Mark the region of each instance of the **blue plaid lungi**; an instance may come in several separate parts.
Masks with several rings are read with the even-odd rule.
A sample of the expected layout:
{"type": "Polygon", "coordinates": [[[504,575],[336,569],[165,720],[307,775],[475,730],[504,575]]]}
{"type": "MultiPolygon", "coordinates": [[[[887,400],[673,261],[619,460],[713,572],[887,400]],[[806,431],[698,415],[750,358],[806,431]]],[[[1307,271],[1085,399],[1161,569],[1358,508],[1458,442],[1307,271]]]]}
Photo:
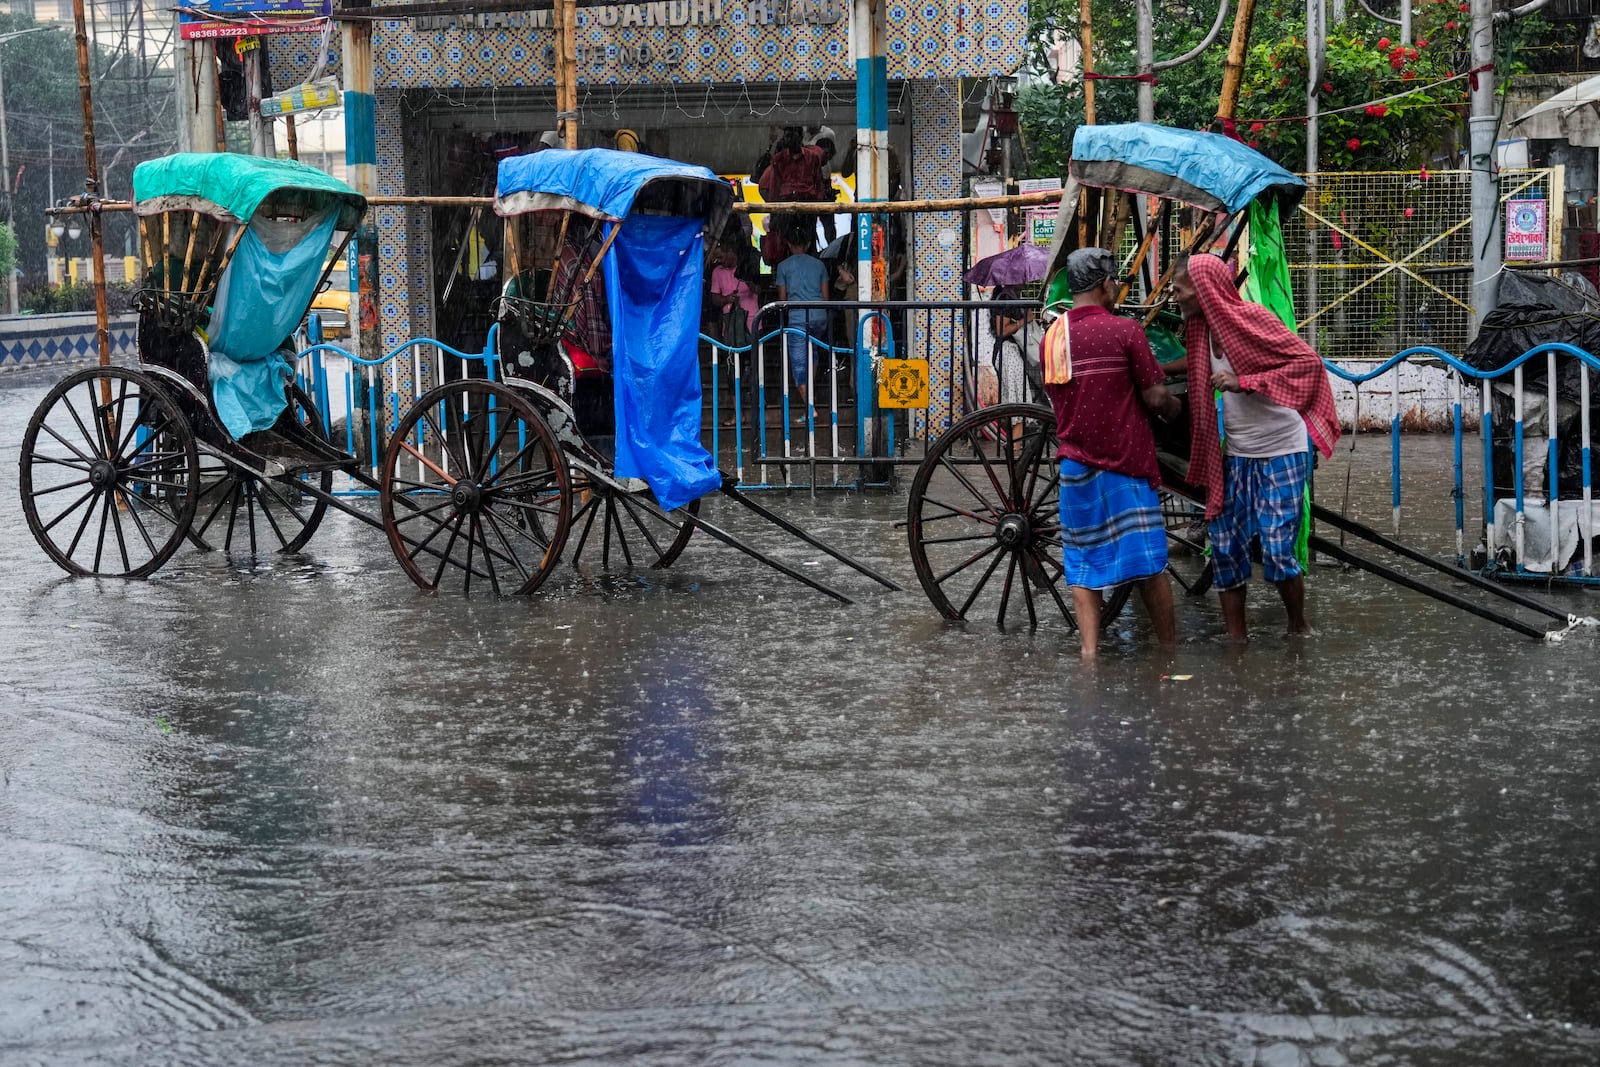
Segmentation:
{"type": "Polygon", "coordinates": [[[1249,545],[1252,535],[1260,535],[1264,576],[1268,582],[1281,582],[1304,573],[1295,551],[1305,508],[1305,493],[1310,467],[1308,451],[1267,458],[1225,457],[1223,511],[1209,523],[1215,586],[1220,592],[1245,585],[1250,575],[1249,545]]]}
{"type": "Polygon", "coordinates": [[[1074,460],[1060,459],[1059,511],[1063,548],[1064,580],[1073,587],[1104,589],[1162,573],[1167,564],[1167,545],[1159,498],[1147,480],[1087,466],[1074,460]]]}

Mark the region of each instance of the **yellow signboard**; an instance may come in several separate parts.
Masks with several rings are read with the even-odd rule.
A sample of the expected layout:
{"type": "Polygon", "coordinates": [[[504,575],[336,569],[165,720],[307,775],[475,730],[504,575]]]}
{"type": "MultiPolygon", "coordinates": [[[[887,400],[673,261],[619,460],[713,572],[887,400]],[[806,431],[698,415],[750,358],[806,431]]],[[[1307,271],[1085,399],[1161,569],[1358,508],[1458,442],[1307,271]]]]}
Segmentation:
{"type": "Polygon", "coordinates": [[[879,407],[885,408],[907,409],[911,408],[926,409],[930,404],[929,363],[926,359],[887,359],[883,361],[879,387],[879,407]]]}

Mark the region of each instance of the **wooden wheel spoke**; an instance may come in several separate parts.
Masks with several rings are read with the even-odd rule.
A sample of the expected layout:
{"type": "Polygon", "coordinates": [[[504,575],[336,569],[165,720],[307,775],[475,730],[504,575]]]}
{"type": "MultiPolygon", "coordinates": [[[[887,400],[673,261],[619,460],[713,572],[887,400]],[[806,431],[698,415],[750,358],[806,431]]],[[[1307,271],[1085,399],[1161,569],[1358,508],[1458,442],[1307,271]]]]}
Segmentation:
{"type": "Polygon", "coordinates": [[[238,481],[231,475],[227,475],[207,488],[202,494],[201,500],[211,496],[216,496],[216,502],[204,520],[194,532],[194,536],[203,537],[223,508],[233,500],[238,481]]]}
{"type": "Polygon", "coordinates": [[[485,566],[488,572],[492,592],[497,597],[502,595],[497,574],[494,567],[492,554],[482,520],[481,514],[474,514],[472,524],[474,530],[483,543],[485,566]]]}
{"type": "Polygon", "coordinates": [[[493,512],[489,510],[484,512],[484,516],[488,521],[488,526],[494,531],[502,546],[508,558],[517,569],[523,580],[524,585],[531,580],[531,575],[523,564],[510,543],[493,512]]]}
{"type": "MultiPolygon", "coordinates": [[[[964,618],[990,580],[1001,561],[1007,557],[1008,553],[999,553],[990,563],[987,569],[971,591],[959,611],[959,616],[964,618]]],[[[998,542],[993,548],[986,551],[993,551],[999,547],[998,542]]]]}
{"type": "Polygon", "coordinates": [[[74,470],[86,472],[90,470],[90,461],[85,459],[80,463],[58,457],[47,456],[36,453],[31,456],[31,461],[36,464],[59,465],[74,470]]]}
{"type": "MultiPolygon", "coordinates": [[[[73,445],[60,435],[55,429],[47,423],[42,423],[41,429],[52,436],[63,446],[73,453],[75,457],[81,460],[86,464],[93,464],[93,458],[81,452],[73,445]]],[[[87,437],[88,432],[79,419],[79,425],[87,437]]],[[[74,411],[74,418],[78,417],[74,411]]]]}
{"type": "Polygon", "coordinates": [[[592,493],[581,505],[579,513],[574,516],[574,522],[581,518],[586,516],[586,520],[580,534],[573,553],[574,564],[581,558],[582,552],[599,511],[602,498],[598,493],[592,493]]]}
{"type": "Polygon", "coordinates": [[[1018,556],[1016,552],[1007,553],[1009,559],[1002,588],[996,620],[998,629],[1004,630],[1005,617],[1009,603],[1014,579],[1017,568],[1018,556]]]}
{"type": "Polygon", "coordinates": [[[560,478],[553,464],[541,470],[524,470],[513,477],[507,478],[507,472],[514,470],[523,463],[534,448],[542,446],[543,442],[535,437],[522,446],[507,463],[482,483],[483,488],[506,492],[520,492],[525,486],[546,485],[560,478]]]}
{"type": "Polygon", "coordinates": [[[919,538],[918,543],[923,546],[941,544],[952,544],[976,541],[994,541],[994,535],[986,533],[962,535],[934,538],[919,538]]]}
{"type": "Polygon", "coordinates": [[[935,582],[941,585],[946,581],[975,564],[984,558],[1000,549],[1001,545],[999,541],[995,540],[989,546],[970,556],[965,560],[935,578],[935,582]]]}
{"type": "Polygon", "coordinates": [[[119,555],[123,565],[123,573],[128,573],[134,569],[128,553],[127,544],[122,524],[122,507],[119,500],[117,490],[107,494],[110,499],[108,510],[111,516],[111,522],[119,555]]]}
{"type": "MultiPolygon", "coordinates": [[[[992,463],[982,448],[975,433],[969,430],[966,436],[978,457],[982,460],[982,466],[991,486],[996,493],[1001,506],[999,511],[1006,512],[1012,510],[1009,506],[1010,502],[1006,489],[1002,486],[992,463]]],[[[1009,441],[1003,441],[1002,448],[1008,447],[1009,441]]]]}
{"type": "MultiPolygon", "coordinates": [[[[83,518],[65,554],[69,558],[74,556],[79,545],[96,510],[95,503],[101,495],[101,490],[97,488],[90,495],[89,507],[85,509],[83,518]]],[[[62,516],[58,516],[58,520],[65,517],[65,511],[62,516]]]]}
{"type": "Polygon", "coordinates": [[[130,498],[127,509],[130,518],[135,525],[152,556],[156,554],[158,550],[143,521],[139,516],[139,509],[132,500],[132,494],[127,494],[125,490],[119,490],[130,498]]]}
{"type": "Polygon", "coordinates": [[[91,484],[91,479],[83,478],[42,489],[34,490],[32,495],[37,498],[49,495],[73,488],[91,484]]]}
{"type": "MultiPolygon", "coordinates": [[[[436,589],[443,575],[445,566],[451,561],[451,555],[466,517],[465,513],[458,513],[455,518],[450,537],[439,557],[439,563],[430,586],[436,589]]],[[[468,577],[470,580],[470,570],[468,570],[468,577]]]]}
{"type": "Polygon", "coordinates": [[[453,515],[437,522],[432,532],[420,542],[411,542],[411,551],[407,554],[414,561],[419,553],[423,552],[439,534],[449,528],[453,515]]]}
{"type": "Polygon", "coordinates": [[[963,485],[976,501],[980,502],[991,514],[999,515],[1005,513],[1004,507],[998,507],[980,492],[976,486],[958,469],[950,463],[945,455],[941,454],[939,464],[949,471],[963,485]]]}
{"type": "Polygon", "coordinates": [[[923,499],[923,504],[930,504],[947,509],[947,513],[942,515],[928,516],[922,516],[918,518],[922,525],[954,518],[965,518],[992,527],[998,526],[998,519],[991,513],[987,516],[979,513],[962,509],[925,495],[923,499]]]}
{"type": "Polygon", "coordinates": [[[632,502],[625,494],[621,499],[627,513],[658,559],[665,554],[663,549],[641,519],[639,514],[632,502]]]}
{"type": "Polygon", "coordinates": [[[417,519],[427,517],[445,508],[452,507],[455,501],[447,495],[443,500],[436,504],[425,507],[416,507],[405,515],[397,516],[395,521],[397,525],[417,519]]]}
{"type": "MultiPolygon", "coordinates": [[[[47,524],[43,528],[46,533],[66,518],[81,505],[97,494],[100,490],[96,488],[92,488],[57,515],[47,524]]],[[[92,506],[88,513],[92,514],[92,506]]]]}
{"type": "Polygon", "coordinates": [[[93,571],[98,574],[101,570],[105,540],[110,514],[114,506],[113,494],[106,492],[101,494],[101,513],[95,550],[93,571]]]}

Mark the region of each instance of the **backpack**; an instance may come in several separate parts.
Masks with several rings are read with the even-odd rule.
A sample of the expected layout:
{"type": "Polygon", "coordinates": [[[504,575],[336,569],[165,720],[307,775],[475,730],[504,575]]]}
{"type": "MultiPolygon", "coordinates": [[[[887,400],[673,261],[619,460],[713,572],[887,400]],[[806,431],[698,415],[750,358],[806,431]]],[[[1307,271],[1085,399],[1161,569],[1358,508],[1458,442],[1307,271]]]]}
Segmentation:
{"type": "Polygon", "coordinates": [[[798,154],[785,151],[774,154],[770,163],[759,179],[758,185],[764,200],[774,202],[816,201],[826,199],[825,190],[820,187],[823,163],[823,151],[815,146],[803,146],[798,154]]]}

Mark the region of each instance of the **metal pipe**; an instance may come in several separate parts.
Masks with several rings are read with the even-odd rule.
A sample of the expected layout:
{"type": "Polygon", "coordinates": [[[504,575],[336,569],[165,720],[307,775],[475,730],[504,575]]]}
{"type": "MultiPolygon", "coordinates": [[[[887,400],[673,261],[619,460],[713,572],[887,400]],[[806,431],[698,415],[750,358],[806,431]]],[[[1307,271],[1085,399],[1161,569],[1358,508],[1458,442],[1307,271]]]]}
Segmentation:
{"type": "Polygon", "coordinates": [[[1153,61],[1152,69],[1157,72],[1178,67],[1194,60],[1214,44],[1224,23],[1229,6],[1228,0],[1221,0],[1213,23],[1209,31],[1202,41],[1189,51],[1173,59],[1153,61]]]}
{"type": "Polygon", "coordinates": [[[1153,87],[1150,80],[1154,72],[1153,0],[1136,0],[1136,54],[1137,72],[1141,79],[1137,84],[1138,121],[1146,124],[1155,122],[1153,87]]]}
{"type": "MultiPolygon", "coordinates": [[[[1319,108],[1325,36],[1322,0],[1306,0],[1307,50],[1308,77],[1307,90],[1306,178],[1308,185],[1308,194],[1314,203],[1320,165],[1319,152],[1319,108]]],[[[1317,265],[1318,260],[1316,230],[1308,225],[1306,231],[1306,292],[1307,306],[1314,309],[1319,306],[1317,265]]],[[[1307,342],[1314,345],[1315,327],[1308,321],[1305,328],[1307,342]]]]}
{"type": "Polygon", "coordinates": [[[1390,582],[1520,633],[1531,638],[1541,640],[1545,639],[1545,631],[1504,614],[1492,610],[1442,589],[1438,589],[1395,569],[1358,555],[1323,537],[1313,534],[1310,538],[1311,547],[1316,551],[1358,569],[1365,570],[1390,582]]]}
{"type": "MultiPolygon", "coordinates": [[[[1587,523],[1593,529],[1591,474],[1590,401],[1589,367],[1580,361],[1581,442],[1583,519],[1579,531],[1587,523]]],[[[1584,558],[1583,577],[1591,577],[1593,573],[1591,537],[1581,536],[1584,558]]]]}
{"type": "Polygon", "coordinates": [[[1471,0],[1471,67],[1479,72],[1471,92],[1469,165],[1471,174],[1473,281],[1472,297],[1474,333],[1494,304],[1494,285],[1501,261],[1499,205],[1494,154],[1498,127],[1497,103],[1495,94],[1493,0],[1471,0]]]}

